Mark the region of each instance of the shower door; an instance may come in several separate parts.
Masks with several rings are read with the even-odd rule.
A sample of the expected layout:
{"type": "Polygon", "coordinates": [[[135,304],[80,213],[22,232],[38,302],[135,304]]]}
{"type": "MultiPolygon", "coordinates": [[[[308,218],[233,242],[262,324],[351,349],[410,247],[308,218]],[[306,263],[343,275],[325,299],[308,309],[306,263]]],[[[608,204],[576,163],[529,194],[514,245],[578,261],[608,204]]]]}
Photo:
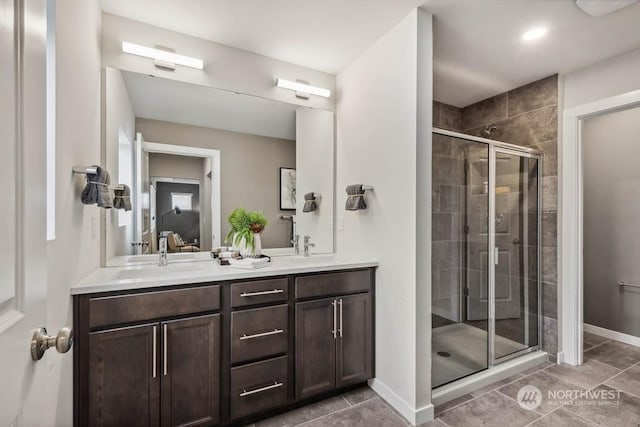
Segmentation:
{"type": "Polygon", "coordinates": [[[540,230],[540,157],[534,150],[453,132],[436,130],[433,137],[432,283],[432,386],[437,387],[459,379],[538,348],[540,340],[539,250],[540,230]]]}
{"type": "Polygon", "coordinates": [[[494,364],[537,346],[539,342],[539,288],[538,284],[539,264],[539,215],[540,199],[539,160],[538,156],[507,148],[494,146],[491,151],[490,174],[490,215],[495,220],[489,223],[489,234],[490,246],[494,249],[488,253],[490,278],[489,299],[493,303],[489,305],[490,329],[490,359],[494,364]]]}
{"type": "Polygon", "coordinates": [[[538,156],[503,147],[499,147],[492,145],[487,156],[469,156],[472,173],[467,176],[469,206],[472,212],[477,211],[473,206],[478,203],[473,188],[479,188],[481,183],[488,196],[482,200],[488,202],[488,216],[494,221],[469,221],[466,241],[467,255],[466,259],[467,271],[471,273],[479,267],[481,274],[468,274],[465,282],[466,308],[466,323],[481,329],[487,328],[489,333],[489,359],[492,363],[538,345],[538,275],[539,161],[538,156]],[[486,161],[488,176],[483,178],[476,173],[486,161]],[[487,241],[489,245],[477,243],[487,241]]]}

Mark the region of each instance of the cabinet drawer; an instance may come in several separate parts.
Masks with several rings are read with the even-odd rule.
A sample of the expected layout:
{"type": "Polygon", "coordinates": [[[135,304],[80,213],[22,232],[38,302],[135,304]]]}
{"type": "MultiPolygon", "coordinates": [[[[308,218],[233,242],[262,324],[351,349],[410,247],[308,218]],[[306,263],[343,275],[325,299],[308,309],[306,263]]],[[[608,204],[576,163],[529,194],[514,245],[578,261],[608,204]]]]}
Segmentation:
{"type": "Polygon", "coordinates": [[[230,398],[231,418],[234,420],[287,404],[288,389],[287,368],[287,356],[277,358],[231,369],[231,394],[230,398]]]}
{"type": "Polygon", "coordinates": [[[351,293],[371,291],[372,282],[372,275],[371,270],[360,270],[354,271],[312,275],[299,277],[295,278],[295,295],[297,299],[328,296],[351,293]]]}
{"type": "Polygon", "coordinates": [[[288,332],[288,308],[286,304],[272,307],[233,312],[231,323],[231,362],[235,363],[267,357],[287,352],[288,332]]]}
{"type": "Polygon", "coordinates": [[[90,328],[132,322],[210,311],[220,310],[220,295],[219,284],[199,287],[179,289],[103,297],[91,298],[89,304],[89,322],[90,328]]]}
{"type": "Polygon", "coordinates": [[[231,285],[232,308],[240,307],[264,303],[277,302],[282,302],[287,301],[288,291],[288,278],[279,278],[277,279],[255,281],[235,283],[231,285]]]}

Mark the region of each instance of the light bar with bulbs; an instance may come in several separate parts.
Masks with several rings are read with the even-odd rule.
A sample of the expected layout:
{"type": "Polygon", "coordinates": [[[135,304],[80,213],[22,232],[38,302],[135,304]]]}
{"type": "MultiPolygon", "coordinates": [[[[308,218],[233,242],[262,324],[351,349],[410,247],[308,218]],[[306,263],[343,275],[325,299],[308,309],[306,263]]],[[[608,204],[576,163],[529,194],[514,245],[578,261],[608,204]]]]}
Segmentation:
{"type": "Polygon", "coordinates": [[[327,98],[331,97],[331,90],[313,86],[305,83],[296,82],[279,78],[276,81],[276,87],[292,90],[298,92],[302,94],[309,94],[327,98]]]}
{"type": "Polygon", "coordinates": [[[197,69],[203,70],[203,60],[182,55],[171,52],[126,42],[122,42],[122,52],[149,58],[166,63],[180,65],[197,69]]]}

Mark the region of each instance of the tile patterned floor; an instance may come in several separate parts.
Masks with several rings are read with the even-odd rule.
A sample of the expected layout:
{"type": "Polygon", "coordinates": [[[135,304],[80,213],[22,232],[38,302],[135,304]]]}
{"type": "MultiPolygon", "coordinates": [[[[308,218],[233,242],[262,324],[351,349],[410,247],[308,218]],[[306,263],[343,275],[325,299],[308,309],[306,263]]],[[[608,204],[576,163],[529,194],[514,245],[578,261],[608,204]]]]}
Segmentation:
{"type": "MultiPolygon", "coordinates": [[[[640,427],[640,348],[585,333],[585,363],[579,367],[548,363],[479,389],[457,399],[435,408],[436,419],[420,427],[466,427],[481,426],[524,427],[601,426],[620,427],[625,426],[640,427]],[[586,390],[597,392],[619,391],[616,405],[595,405],[593,401],[581,398],[560,400],[554,402],[544,401],[536,410],[525,410],[517,403],[516,396],[523,385],[534,385],[542,391],[543,398],[552,390],[586,390]]],[[[311,427],[328,426],[361,427],[404,427],[410,425],[397,412],[372,390],[365,387],[256,423],[254,427],[289,427],[300,426],[311,427]]]]}

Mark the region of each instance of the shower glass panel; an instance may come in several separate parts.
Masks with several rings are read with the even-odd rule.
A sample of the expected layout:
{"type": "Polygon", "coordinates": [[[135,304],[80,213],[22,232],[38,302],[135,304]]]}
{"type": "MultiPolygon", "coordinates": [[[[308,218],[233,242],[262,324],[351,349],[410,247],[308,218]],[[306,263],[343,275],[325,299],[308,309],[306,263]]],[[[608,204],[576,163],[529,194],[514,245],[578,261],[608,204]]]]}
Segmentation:
{"type": "Polygon", "coordinates": [[[432,275],[432,387],[438,387],[488,368],[496,364],[536,349],[539,343],[539,253],[540,209],[539,156],[530,150],[488,140],[445,131],[433,132],[433,154],[432,275]]]}
{"type": "Polygon", "coordinates": [[[538,344],[538,232],[538,206],[539,202],[538,185],[538,161],[507,150],[496,149],[495,158],[495,248],[495,296],[495,328],[494,359],[500,359],[538,344]]]}
{"type": "Polygon", "coordinates": [[[432,385],[436,387],[488,368],[488,308],[486,292],[480,288],[488,283],[488,271],[481,263],[479,254],[486,254],[488,249],[489,187],[489,145],[444,135],[433,134],[433,176],[432,257],[432,346],[433,350],[432,365],[432,385]],[[476,320],[474,326],[467,323],[470,315],[476,320]]]}

